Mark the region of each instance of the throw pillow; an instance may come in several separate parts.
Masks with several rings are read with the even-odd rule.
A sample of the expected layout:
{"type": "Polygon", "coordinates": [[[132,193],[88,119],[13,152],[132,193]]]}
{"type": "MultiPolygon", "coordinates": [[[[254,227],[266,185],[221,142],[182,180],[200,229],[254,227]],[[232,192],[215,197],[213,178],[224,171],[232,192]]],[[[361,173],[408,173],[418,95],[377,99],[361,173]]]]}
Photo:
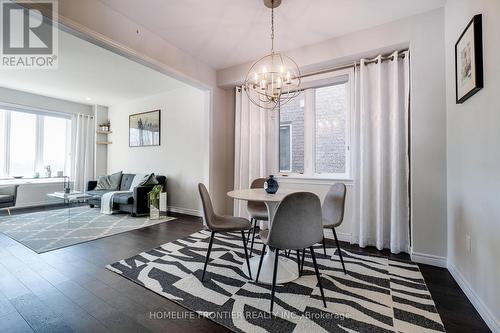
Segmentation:
{"type": "Polygon", "coordinates": [[[138,185],[141,186],[146,186],[155,185],[159,184],[154,173],[151,173],[143,182],[138,185]]]}
{"type": "Polygon", "coordinates": [[[102,176],[98,176],[97,185],[95,189],[96,190],[106,190],[115,191],[119,189],[119,186],[121,181],[122,175],[122,171],[110,175],[102,176]]]}
{"type": "Polygon", "coordinates": [[[146,181],[149,176],[149,174],[136,174],[130,186],[129,191],[133,191],[135,187],[140,186],[141,183],[145,181],[146,181]]]}

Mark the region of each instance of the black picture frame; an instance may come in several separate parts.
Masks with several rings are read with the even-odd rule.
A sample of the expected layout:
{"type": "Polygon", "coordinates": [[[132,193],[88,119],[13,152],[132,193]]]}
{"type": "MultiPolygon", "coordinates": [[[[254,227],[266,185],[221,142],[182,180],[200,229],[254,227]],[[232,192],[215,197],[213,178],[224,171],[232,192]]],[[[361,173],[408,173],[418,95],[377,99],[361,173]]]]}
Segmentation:
{"type": "Polygon", "coordinates": [[[460,36],[455,45],[455,65],[456,103],[459,104],[463,103],[484,87],[483,66],[482,24],[482,15],[479,14],[474,16],[460,36]],[[472,35],[473,49],[471,50],[465,50],[463,43],[468,41],[463,39],[471,36],[468,30],[473,29],[472,35]],[[459,84],[466,81],[469,83],[473,82],[472,86],[461,91],[459,84]],[[464,76],[464,69],[466,73],[471,73],[464,76]],[[464,58],[466,64],[464,68],[464,58]],[[471,57],[470,60],[466,58],[471,57]],[[460,61],[461,66],[458,65],[460,61]]]}
{"type": "Polygon", "coordinates": [[[161,144],[161,110],[160,109],[156,110],[139,113],[129,115],[129,147],[133,148],[137,147],[160,146],[161,144]],[[136,119],[141,119],[146,119],[150,118],[153,122],[153,130],[157,126],[157,131],[154,130],[153,133],[158,133],[157,138],[154,134],[152,137],[152,141],[147,143],[143,141],[141,143],[140,137],[138,142],[134,141],[133,143],[133,138],[136,135],[132,135],[132,131],[137,128],[132,126],[132,122],[136,119]]]}

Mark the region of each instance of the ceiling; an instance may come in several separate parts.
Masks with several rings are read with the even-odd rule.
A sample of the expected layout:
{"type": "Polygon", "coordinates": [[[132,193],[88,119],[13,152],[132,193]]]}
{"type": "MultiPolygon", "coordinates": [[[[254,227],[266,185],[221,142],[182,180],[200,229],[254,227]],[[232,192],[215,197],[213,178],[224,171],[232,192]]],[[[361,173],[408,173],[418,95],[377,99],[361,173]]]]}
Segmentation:
{"type": "Polygon", "coordinates": [[[16,69],[0,70],[0,86],[86,104],[95,104],[110,106],[156,94],[162,92],[186,86],[184,83],[109,51],[60,30],[59,39],[59,69],[48,69],[44,70],[36,69],[16,69]]]}
{"type": "MultiPolygon", "coordinates": [[[[216,69],[220,69],[253,60],[270,51],[270,10],[266,8],[261,0],[100,0],[105,4],[181,49],[216,69]]],[[[282,51],[290,50],[403,18],[444,6],[445,0],[283,0],[281,6],[275,10],[276,40],[276,48],[282,51]]]]}

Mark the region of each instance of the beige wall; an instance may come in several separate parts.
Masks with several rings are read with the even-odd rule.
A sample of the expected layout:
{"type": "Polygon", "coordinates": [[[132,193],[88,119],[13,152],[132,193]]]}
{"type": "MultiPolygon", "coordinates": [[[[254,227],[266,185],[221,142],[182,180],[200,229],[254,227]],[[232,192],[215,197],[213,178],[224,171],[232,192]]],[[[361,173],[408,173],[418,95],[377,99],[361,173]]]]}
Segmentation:
{"type": "Polygon", "coordinates": [[[447,2],[445,9],[447,104],[447,148],[448,204],[448,262],[450,271],[475,306],[494,332],[500,332],[500,192],[500,110],[498,103],[500,88],[500,0],[455,0],[447,2]],[[455,104],[455,79],[454,46],[461,33],[475,14],[483,14],[484,88],[462,104],[455,104]],[[471,237],[471,248],[470,253],[466,244],[466,235],[471,237]]]}
{"type": "MultiPolygon", "coordinates": [[[[302,67],[303,72],[349,63],[364,56],[371,56],[396,49],[409,47],[411,52],[411,85],[412,89],[411,104],[412,206],[412,235],[413,241],[412,256],[414,260],[446,267],[446,122],[444,52],[444,9],[439,9],[411,17],[288,52],[302,67]]],[[[219,85],[228,87],[240,83],[250,65],[249,63],[217,71],[217,81],[219,85]]],[[[324,187],[312,186],[308,187],[320,196],[324,195],[324,187]]],[[[350,234],[349,224],[353,221],[346,220],[343,233],[350,234]]]]}

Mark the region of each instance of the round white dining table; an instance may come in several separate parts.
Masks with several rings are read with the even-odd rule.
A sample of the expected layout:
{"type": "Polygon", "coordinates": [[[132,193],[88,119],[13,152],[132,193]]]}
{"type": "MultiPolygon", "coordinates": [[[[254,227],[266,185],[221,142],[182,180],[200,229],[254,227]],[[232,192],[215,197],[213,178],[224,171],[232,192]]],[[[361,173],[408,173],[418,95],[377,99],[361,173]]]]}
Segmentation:
{"type": "MultiPolygon", "coordinates": [[[[235,190],[227,193],[228,196],[237,200],[263,202],[267,207],[269,219],[269,229],[272,230],[272,226],[277,207],[284,197],[292,192],[279,191],[275,194],[269,194],[263,189],[244,189],[240,190],[235,190]]],[[[276,283],[284,283],[292,281],[299,277],[298,267],[296,262],[280,255],[278,263],[276,283]]],[[[277,251],[267,248],[266,253],[264,256],[260,274],[259,277],[259,282],[272,284],[275,253],[277,251]]],[[[253,278],[256,278],[260,259],[260,256],[254,256],[249,260],[253,278]]],[[[241,268],[248,276],[248,270],[245,262],[241,268]]]]}

